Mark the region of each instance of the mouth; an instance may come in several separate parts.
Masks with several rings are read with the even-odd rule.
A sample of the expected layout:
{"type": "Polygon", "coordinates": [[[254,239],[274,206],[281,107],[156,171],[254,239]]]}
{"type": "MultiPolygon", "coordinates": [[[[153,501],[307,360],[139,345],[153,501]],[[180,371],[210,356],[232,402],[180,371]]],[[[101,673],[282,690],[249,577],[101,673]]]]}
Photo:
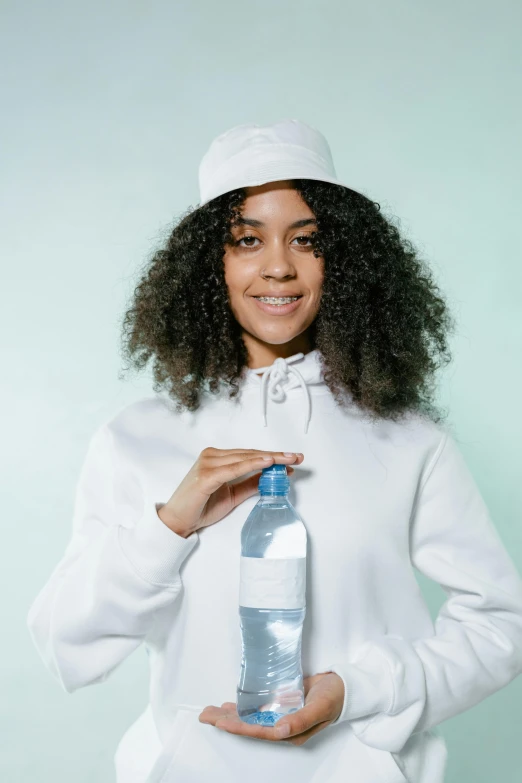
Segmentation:
{"type": "Polygon", "coordinates": [[[304,295],[300,295],[293,301],[283,304],[277,304],[266,302],[256,297],[252,297],[259,309],[269,314],[282,316],[293,312],[298,308],[304,295]]]}

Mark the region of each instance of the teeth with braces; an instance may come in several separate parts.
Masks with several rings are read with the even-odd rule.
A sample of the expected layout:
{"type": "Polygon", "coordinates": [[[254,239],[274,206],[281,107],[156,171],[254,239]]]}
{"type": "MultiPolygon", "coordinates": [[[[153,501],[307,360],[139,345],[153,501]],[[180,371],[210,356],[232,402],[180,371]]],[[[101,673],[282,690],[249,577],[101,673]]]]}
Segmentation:
{"type": "Polygon", "coordinates": [[[296,301],[300,297],[254,297],[260,301],[272,304],[284,304],[296,301]]]}

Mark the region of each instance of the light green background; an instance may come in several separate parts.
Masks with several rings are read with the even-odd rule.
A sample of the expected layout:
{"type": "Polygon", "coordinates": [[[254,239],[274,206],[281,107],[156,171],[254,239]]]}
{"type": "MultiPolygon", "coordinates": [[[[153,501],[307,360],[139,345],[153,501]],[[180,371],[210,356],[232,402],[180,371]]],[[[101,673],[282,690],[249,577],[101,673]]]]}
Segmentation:
{"type": "MultiPolygon", "coordinates": [[[[1,691],[1,779],[21,783],[109,783],[114,780],[112,756],[120,737],[147,703],[147,665],[143,646],[104,683],[67,695],[44,668],[25,628],[27,609],[63,553],[69,538],[74,487],[90,435],[102,420],[152,389],[148,374],[123,383],[119,379],[119,323],[140,267],[184,208],[198,203],[197,166],[212,137],[236,124],[297,117],[319,128],[329,140],[339,177],[379,201],[432,266],[458,320],[458,333],[452,340],[454,361],[441,377],[439,399],[449,410],[463,451],[511,556],[522,571],[520,394],[522,385],[521,248],[521,8],[520,2],[322,0],[264,0],[92,2],[3,2],[1,7],[2,125],[2,451],[3,463],[1,572],[3,604],[1,691]]],[[[449,746],[448,783],[516,783],[522,766],[522,677],[469,711],[441,725],[449,746]]],[[[445,597],[441,587],[419,577],[434,615],[445,597]]]]}

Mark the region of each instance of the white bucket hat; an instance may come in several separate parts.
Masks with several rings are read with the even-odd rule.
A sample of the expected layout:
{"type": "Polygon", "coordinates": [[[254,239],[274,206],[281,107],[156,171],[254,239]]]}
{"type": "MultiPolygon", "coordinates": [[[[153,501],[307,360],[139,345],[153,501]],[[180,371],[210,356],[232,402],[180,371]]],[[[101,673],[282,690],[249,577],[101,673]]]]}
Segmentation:
{"type": "Polygon", "coordinates": [[[252,123],[241,124],[232,128],[216,137],[203,157],[199,167],[200,207],[218,196],[237,188],[259,185],[272,181],[301,178],[323,181],[354,189],[338,179],[328,141],[319,131],[297,119],[284,119],[273,124],[262,126],[252,123]]]}

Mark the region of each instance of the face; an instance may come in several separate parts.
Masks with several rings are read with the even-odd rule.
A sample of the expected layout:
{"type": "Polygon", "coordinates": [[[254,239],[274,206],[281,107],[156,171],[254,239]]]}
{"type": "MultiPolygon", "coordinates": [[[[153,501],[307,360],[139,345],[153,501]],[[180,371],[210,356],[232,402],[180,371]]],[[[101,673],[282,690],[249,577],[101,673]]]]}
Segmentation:
{"type": "Polygon", "coordinates": [[[241,210],[242,224],[231,227],[235,244],[225,247],[224,268],[231,309],[243,330],[243,337],[251,358],[250,366],[264,366],[256,361],[268,363],[276,356],[288,356],[300,351],[307,353],[312,347],[308,341],[307,331],[317,315],[321,296],[324,266],[322,257],[314,256],[311,235],[318,230],[314,214],[288,181],[277,181],[254,187],[247,188],[247,196],[241,210]],[[255,299],[259,296],[296,296],[300,297],[296,303],[289,306],[270,305],[264,306],[255,299]]]}

